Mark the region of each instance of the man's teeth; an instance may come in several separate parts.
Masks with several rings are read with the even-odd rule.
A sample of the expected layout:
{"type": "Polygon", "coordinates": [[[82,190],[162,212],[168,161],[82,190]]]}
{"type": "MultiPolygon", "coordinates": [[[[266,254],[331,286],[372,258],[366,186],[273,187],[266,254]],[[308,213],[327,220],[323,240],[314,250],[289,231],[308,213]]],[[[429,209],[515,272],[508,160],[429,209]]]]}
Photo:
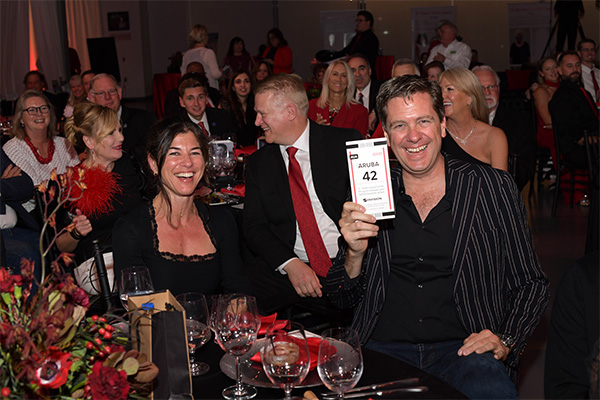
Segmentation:
{"type": "Polygon", "coordinates": [[[186,173],[181,173],[175,174],[176,177],[183,178],[189,178],[193,177],[194,174],[192,172],[188,172],[186,173]]]}
{"type": "Polygon", "coordinates": [[[452,105],[452,102],[444,102],[443,104],[444,106],[448,106],[452,105]]]}
{"type": "Polygon", "coordinates": [[[415,148],[406,148],[406,151],[410,153],[418,153],[426,149],[427,147],[427,145],[425,145],[415,148]]]}

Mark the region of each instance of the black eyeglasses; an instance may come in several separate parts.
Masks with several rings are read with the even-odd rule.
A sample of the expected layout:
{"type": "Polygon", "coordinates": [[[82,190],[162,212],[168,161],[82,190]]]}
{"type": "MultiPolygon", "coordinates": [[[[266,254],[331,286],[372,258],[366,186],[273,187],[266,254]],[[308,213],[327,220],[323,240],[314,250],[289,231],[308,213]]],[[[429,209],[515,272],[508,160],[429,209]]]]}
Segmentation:
{"type": "Polygon", "coordinates": [[[103,97],[108,93],[111,97],[115,96],[118,92],[117,89],[110,89],[107,91],[97,91],[99,92],[94,91],[91,93],[95,96],[103,97]]]}
{"type": "Polygon", "coordinates": [[[38,112],[42,114],[47,114],[49,111],[49,107],[45,105],[38,107],[30,107],[23,110],[26,112],[30,115],[36,115],[38,112]]]}

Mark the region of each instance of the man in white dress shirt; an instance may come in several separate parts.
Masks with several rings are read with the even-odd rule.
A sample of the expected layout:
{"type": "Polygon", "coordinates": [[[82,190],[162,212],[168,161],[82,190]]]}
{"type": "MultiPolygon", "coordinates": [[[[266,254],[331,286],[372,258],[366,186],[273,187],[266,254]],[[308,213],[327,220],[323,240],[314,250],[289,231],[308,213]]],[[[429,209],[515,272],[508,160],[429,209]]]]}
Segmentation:
{"type": "Polygon", "coordinates": [[[600,88],[600,69],[595,66],[596,50],[596,43],[591,39],[582,39],[577,46],[577,52],[580,57],[581,61],[582,74],[581,76],[584,87],[592,96],[595,102],[598,103],[598,95],[600,88]]]}
{"type": "Polygon", "coordinates": [[[377,80],[372,80],[372,69],[365,55],[355,54],[349,58],[348,63],[354,75],[356,83],[355,100],[367,108],[369,112],[369,131],[373,132],[378,122],[375,107],[377,95],[382,82],[377,80]]]}
{"type": "Polygon", "coordinates": [[[446,69],[449,69],[459,67],[468,68],[471,60],[471,48],[466,44],[457,40],[458,32],[458,28],[452,22],[447,22],[438,29],[438,33],[441,43],[432,49],[426,63],[427,64],[433,61],[439,61],[443,63],[446,69]]]}

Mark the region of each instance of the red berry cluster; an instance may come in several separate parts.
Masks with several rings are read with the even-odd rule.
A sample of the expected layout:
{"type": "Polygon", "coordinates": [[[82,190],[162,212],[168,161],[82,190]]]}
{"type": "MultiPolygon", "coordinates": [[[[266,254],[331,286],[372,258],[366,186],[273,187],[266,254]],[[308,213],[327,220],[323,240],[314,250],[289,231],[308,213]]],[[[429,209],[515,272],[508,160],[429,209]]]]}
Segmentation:
{"type": "Polygon", "coordinates": [[[0,395],[5,398],[9,397],[11,393],[11,392],[10,388],[6,387],[3,387],[0,392],[0,395]]]}
{"type": "MultiPolygon", "coordinates": [[[[91,320],[92,324],[89,331],[92,335],[96,336],[93,341],[86,342],[86,348],[89,350],[97,349],[97,358],[104,358],[110,354],[110,348],[107,344],[103,346],[103,340],[111,340],[115,329],[112,325],[106,323],[106,319],[95,315],[88,319],[91,320]]],[[[95,356],[91,356],[90,361],[94,362],[95,356]]]]}

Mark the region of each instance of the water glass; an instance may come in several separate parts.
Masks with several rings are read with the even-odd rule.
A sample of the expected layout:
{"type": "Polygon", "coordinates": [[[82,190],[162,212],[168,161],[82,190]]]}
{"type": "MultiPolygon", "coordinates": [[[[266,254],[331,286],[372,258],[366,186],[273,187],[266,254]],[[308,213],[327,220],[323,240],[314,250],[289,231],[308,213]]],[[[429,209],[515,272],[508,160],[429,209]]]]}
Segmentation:
{"type": "Polygon", "coordinates": [[[350,328],[333,328],[322,332],[323,339],[319,347],[317,370],[320,378],[327,388],[337,393],[339,399],[343,399],[344,393],[354,387],[361,378],[363,370],[363,365],[362,354],[357,332],[350,328]]]}
{"type": "Polygon", "coordinates": [[[188,339],[190,362],[190,371],[192,376],[199,376],[208,372],[210,368],[208,364],[196,360],[195,355],[196,349],[207,343],[210,338],[210,332],[208,325],[209,314],[205,296],[199,293],[186,293],[175,296],[186,312],[186,328],[188,339]]]}
{"type": "Polygon", "coordinates": [[[123,269],[121,272],[121,279],[119,289],[120,299],[126,311],[128,309],[127,300],[130,295],[143,295],[153,293],[154,289],[148,268],[144,266],[136,266],[123,269]]]}

